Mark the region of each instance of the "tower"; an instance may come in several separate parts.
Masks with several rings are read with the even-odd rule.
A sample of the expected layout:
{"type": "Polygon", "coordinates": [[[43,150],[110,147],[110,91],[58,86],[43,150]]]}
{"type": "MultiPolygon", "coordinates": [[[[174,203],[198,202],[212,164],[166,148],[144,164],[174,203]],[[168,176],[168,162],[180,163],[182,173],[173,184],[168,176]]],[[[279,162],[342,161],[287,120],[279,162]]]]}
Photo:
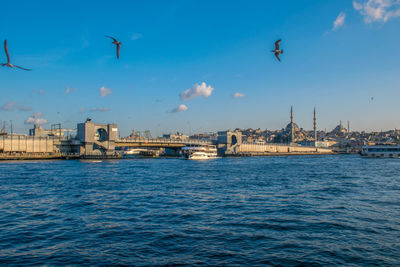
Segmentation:
{"type": "Polygon", "coordinates": [[[347,132],[350,133],[350,123],[348,119],[347,124],[347,132]]]}
{"type": "Polygon", "coordinates": [[[316,119],[316,109],[314,106],[314,112],[313,121],[314,137],[314,145],[316,148],[317,144],[317,134],[316,119]]]}
{"type": "Polygon", "coordinates": [[[291,122],[291,141],[293,144],[294,140],[294,128],[293,113],[293,107],[291,106],[290,116],[291,122]]]}

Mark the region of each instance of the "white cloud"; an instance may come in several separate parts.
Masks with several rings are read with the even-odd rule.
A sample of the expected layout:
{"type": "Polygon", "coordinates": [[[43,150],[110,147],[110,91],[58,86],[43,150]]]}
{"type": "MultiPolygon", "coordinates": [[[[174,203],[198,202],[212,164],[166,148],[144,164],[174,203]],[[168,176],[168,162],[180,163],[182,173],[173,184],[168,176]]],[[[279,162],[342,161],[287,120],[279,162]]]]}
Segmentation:
{"type": "Polygon", "coordinates": [[[76,92],[78,90],[74,88],[67,87],[64,92],[64,94],[68,94],[72,92],[76,92]]]}
{"type": "Polygon", "coordinates": [[[237,92],[233,94],[233,97],[236,98],[244,98],[245,96],[245,94],[237,92]]]}
{"type": "Polygon", "coordinates": [[[37,93],[37,94],[41,95],[45,94],[45,91],[41,89],[37,90],[33,89],[35,90],[32,90],[33,93],[37,93]]]}
{"type": "Polygon", "coordinates": [[[37,112],[39,113],[36,113],[31,116],[27,119],[26,119],[24,123],[27,124],[34,124],[39,125],[46,124],[47,122],[47,120],[43,118],[40,117],[43,115],[41,112],[37,112]]]}
{"type": "Polygon", "coordinates": [[[136,40],[141,38],[144,36],[140,33],[134,33],[133,35],[132,33],[131,40],[136,40]]]}
{"type": "Polygon", "coordinates": [[[1,110],[6,111],[13,111],[15,107],[19,110],[20,111],[32,111],[32,108],[27,106],[19,105],[16,107],[17,103],[17,102],[10,101],[10,102],[5,103],[4,105],[0,107],[1,110]]]}
{"type": "Polygon", "coordinates": [[[32,111],[32,108],[27,106],[20,105],[17,107],[19,111],[32,111]]]}
{"type": "Polygon", "coordinates": [[[199,85],[200,84],[196,84],[190,89],[188,89],[180,93],[180,97],[183,101],[191,99],[198,96],[209,97],[212,93],[214,89],[214,88],[208,85],[207,86],[205,82],[203,82],[199,85]]]}
{"type": "Polygon", "coordinates": [[[343,12],[340,12],[338,16],[334,22],[333,25],[333,30],[336,30],[343,26],[345,22],[346,16],[347,15],[343,12]]]}
{"type": "Polygon", "coordinates": [[[187,111],[188,109],[188,107],[186,105],[182,104],[172,110],[171,112],[174,113],[187,111]]]}
{"type": "Polygon", "coordinates": [[[400,16],[400,0],[369,0],[360,3],[356,1],[353,1],[353,5],[354,9],[360,12],[360,14],[364,16],[365,23],[380,22],[387,22],[391,18],[400,16]]]}
{"type": "Polygon", "coordinates": [[[12,101],[5,103],[1,108],[1,110],[6,111],[11,111],[13,110],[15,105],[16,105],[16,102],[13,102],[12,101]]]}
{"type": "Polygon", "coordinates": [[[40,117],[44,114],[42,112],[38,112],[32,115],[32,116],[36,117],[40,117]]]}
{"type": "Polygon", "coordinates": [[[89,110],[92,112],[106,112],[110,110],[110,109],[106,107],[103,107],[99,108],[93,108],[89,110]]]}
{"type": "Polygon", "coordinates": [[[104,97],[112,93],[111,89],[105,88],[104,86],[99,89],[100,97],[104,97]]]}

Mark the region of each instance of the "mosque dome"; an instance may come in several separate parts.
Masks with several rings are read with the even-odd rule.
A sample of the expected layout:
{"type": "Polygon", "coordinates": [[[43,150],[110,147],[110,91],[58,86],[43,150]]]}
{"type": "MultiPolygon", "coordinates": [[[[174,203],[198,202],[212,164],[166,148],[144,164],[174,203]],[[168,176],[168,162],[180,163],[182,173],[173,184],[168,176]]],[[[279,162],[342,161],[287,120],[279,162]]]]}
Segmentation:
{"type": "MultiPolygon", "coordinates": [[[[300,129],[297,124],[293,122],[293,128],[294,132],[296,132],[300,131],[300,129]]],[[[291,132],[292,122],[291,122],[286,126],[285,131],[287,132],[291,132]]]]}
{"type": "Polygon", "coordinates": [[[337,135],[339,134],[343,134],[347,133],[346,127],[345,129],[342,124],[340,124],[334,128],[330,133],[331,134],[337,135]]]}

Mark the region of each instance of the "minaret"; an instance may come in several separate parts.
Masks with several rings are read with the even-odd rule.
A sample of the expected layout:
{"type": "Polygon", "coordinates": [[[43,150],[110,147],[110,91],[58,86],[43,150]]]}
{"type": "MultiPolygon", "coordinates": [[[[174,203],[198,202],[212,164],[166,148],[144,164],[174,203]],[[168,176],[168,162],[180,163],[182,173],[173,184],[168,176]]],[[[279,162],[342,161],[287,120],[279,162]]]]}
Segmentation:
{"type": "Polygon", "coordinates": [[[290,116],[291,122],[291,141],[293,144],[294,140],[294,129],[293,114],[293,107],[291,106],[290,116]]]}
{"type": "Polygon", "coordinates": [[[348,119],[347,124],[347,130],[349,134],[350,132],[350,124],[348,119]]]}
{"type": "Polygon", "coordinates": [[[313,121],[314,137],[314,145],[316,148],[317,144],[317,134],[316,119],[316,109],[314,106],[314,114],[313,121]]]}

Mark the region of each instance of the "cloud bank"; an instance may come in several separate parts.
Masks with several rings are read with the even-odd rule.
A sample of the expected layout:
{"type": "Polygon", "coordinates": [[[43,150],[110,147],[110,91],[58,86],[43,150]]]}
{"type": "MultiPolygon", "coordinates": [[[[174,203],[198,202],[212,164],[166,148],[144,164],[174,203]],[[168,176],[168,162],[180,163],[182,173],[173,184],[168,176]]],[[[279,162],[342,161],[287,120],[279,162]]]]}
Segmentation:
{"type": "Polygon", "coordinates": [[[99,91],[100,97],[104,97],[112,93],[111,89],[105,88],[104,86],[100,88],[99,91]]]}
{"type": "Polygon", "coordinates": [[[46,122],[48,121],[40,116],[44,115],[40,112],[34,114],[27,119],[26,119],[24,123],[26,124],[33,125],[33,124],[40,125],[48,123],[46,122]]]}
{"type": "Polygon", "coordinates": [[[386,23],[389,19],[400,16],[400,0],[369,0],[361,2],[353,1],[353,5],[354,9],[358,11],[364,18],[365,23],[381,22],[386,23]]]}
{"type": "Polygon", "coordinates": [[[0,109],[4,111],[11,111],[13,110],[15,105],[16,105],[16,102],[8,101],[10,102],[5,103],[0,109]]]}
{"type": "Polygon", "coordinates": [[[188,110],[188,107],[186,105],[182,104],[172,110],[171,113],[183,112],[188,110]]]}
{"type": "Polygon", "coordinates": [[[99,108],[93,108],[89,110],[92,112],[106,112],[110,110],[110,109],[106,107],[103,107],[99,108]]]}
{"type": "Polygon", "coordinates": [[[233,94],[233,98],[237,99],[238,98],[244,98],[245,96],[245,94],[237,92],[233,94]]]}
{"type": "Polygon", "coordinates": [[[343,26],[345,22],[346,16],[347,15],[343,12],[340,12],[338,16],[334,22],[333,25],[333,30],[336,30],[343,26]]]}
{"type": "Polygon", "coordinates": [[[16,107],[19,111],[32,111],[32,108],[27,106],[21,105],[16,106],[17,104],[17,102],[10,101],[4,104],[4,105],[0,107],[0,110],[7,111],[13,111],[15,107],[16,107]]]}
{"type": "Polygon", "coordinates": [[[19,111],[32,111],[32,108],[27,106],[20,105],[17,107],[19,111]]]}
{"type": "Polygon", "coordinates": [[[200,84],[196,84],[191,88],[186,90],[181,93],[180,94],[180,99],[183,101],[191,99],[195,97],[202,96],[207,98],[208,97],[211,95],[214,89],[214,88],[208,85],[207,86],[205,82],[203,82],[199,85],[200,84]]]}
{"type": "Polygon", "coordinates": [[[45,91],[41,89],[37,90],[33,89],[35,90],[32,90],[33,93],[41,95],[45,94],[45,91]]]}
{"type": "Polygon", "coordinates": [[[76,92],[78,90],[74,88],[67,87],[64,92],[64,94],[68,94],[72,92],[76,92]]]}

